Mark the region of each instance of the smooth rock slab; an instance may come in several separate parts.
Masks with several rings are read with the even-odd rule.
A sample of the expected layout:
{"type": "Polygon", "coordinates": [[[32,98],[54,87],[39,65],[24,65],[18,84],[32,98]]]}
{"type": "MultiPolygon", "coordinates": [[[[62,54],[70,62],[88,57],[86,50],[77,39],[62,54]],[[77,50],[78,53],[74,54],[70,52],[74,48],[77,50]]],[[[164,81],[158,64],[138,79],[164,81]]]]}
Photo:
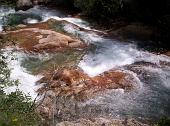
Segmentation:
{"type": "Polygon", "coordinates": [[[84,48],[85,46],[85,44],[81,41],[78,39],[71,37],[70,36],[59,33],[52,30],[48,30],[36,28],[24,28],[26,29],[22,29],[14,31],[9,31],[4,35],[7,37],[12,41],[14,41],[18,46],[22,48],[26,51],[37,52],[48,51],[61,50],[69,48],[84,48]]]}

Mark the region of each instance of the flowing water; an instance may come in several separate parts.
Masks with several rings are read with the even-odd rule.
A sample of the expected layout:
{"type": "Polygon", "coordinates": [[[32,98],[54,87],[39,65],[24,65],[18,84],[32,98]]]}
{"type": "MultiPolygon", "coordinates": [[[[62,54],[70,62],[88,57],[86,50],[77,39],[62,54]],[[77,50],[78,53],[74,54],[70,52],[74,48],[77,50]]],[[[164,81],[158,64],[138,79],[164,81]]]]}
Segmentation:
{"type": "MultiPolygon", "coordinates": [[[[159,55],[137,48],[136,42],[131,43],[115,40],[107,37],[107,38],[101,36],[96,33],[97,30],[90,28],[90,23],[82,19],[70,17],[69,15],[61,11],[57,10],[49,9],[49,8],[37,6],[26,11],[19,11],[15,13],[29,14],[36,15],[40,16],[42,22],[47,20],[51,18],[58,20],[65,20],[86,29],[85,31],[81,31],[77,28],[72,25],[68,24],[64,24],[64,30],[69,33],[73,34],[91,45],[93,48],[88,50],[86,55],[83,58],[78,65],[82,70],[90,76],[95,76],[111,69],[122,70],[127,72],[131,74],[135,77],[139,84],[138,88],[133,90],[129,92],[125,92],[122,90],[112,90],[107,92],[106,94],[87,101],[85,103],[81,103],[81,106],[96,106],[98,110],[104,113],[105,112],[110,115],[116,117],[128,117],[150,119],[156,119],[165,116],[170,116],[170,57],[163,55],[159,55]]],[[[22,85],[27,85],[27,81],[32,85],[34,85],[35,81],[40,78],[32,75],[21,67],[20,60],[14,62],[12,74],[12,78],[21,80],[22,85]]],[[[10,13],[14,13],[14,11],[10,8],[6,9],[2,7],[0,9],[0,26],[2,26],[2,20],[4,15],[10,13]]],[[[26,23],[36,23],[40,21],[31,17],[24,19],[26,23]]],[[[25,54],[17,53],[19,59],[25,54]]]]}
{"type": "Polygon", "coordinates": [[[38,80],[42,78],[42,76],[38,75],[39,76],[35,76],[26,71],[26,69],[22,67],[21,66],[21,62],[25,57],[26,59],[27,55],[21,52],[15,51],[15,49],[11,48],[6,48],[5,50],[1,50],[5,53],[3,54],[6,58],[7,56],[6,62],[8,63],[8,67],[11,71],[11,75],[10,75],[12,80],[19,80],[19,84],[18,86],[14,86],[6,88],[5,87],[5,92],[8,93],[10,93],[16,90],[16,89],[20,89],[20,91],[22,91],[26,94],[30,96],[31,96],[32,99],[38,98],[37,95],[36,90],[39,90],[37,89],[41,87],[34,84],[38,81],[38,80]]]}
{"type": "Polygon", "coordinates": [[[9,7],[1,6],[0,7],[0,31],[1,31],[4,29],[2,28],[4,23],[3,17],[9,14],[14,13],[15,13],[15,10],[9,7]]]}

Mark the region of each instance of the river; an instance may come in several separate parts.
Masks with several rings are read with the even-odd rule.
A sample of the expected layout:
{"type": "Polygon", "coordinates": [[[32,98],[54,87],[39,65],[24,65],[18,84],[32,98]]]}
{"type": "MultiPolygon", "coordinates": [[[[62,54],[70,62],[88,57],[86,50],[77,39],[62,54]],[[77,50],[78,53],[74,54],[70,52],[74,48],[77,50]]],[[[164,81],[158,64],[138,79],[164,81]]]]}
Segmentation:
{"type": "MultiPolygon", "coordinates": [[[[41,17],[41,21],[36,18],[28,17],[22,22],[29,23],[34,23],[46,21],[51,18],[58,20],[65,20],[69,22],[73,23],[88,30],[90,29],[93,32],[81,31],[68,24],[63,27],[67,32],[75,35],[79,37],[94,47],[93,49],[87,51],[85,55],[78,65],[84,72],[93,77],[111,69],[122,70],[127,72],[133,75],[138,83],[137,87],[134,91],[126,92],[120,89],[108,91],[105,95],[91,99],[81,104],[83,106],[96,106],[98,110],[102,113],[106,113],[114,117],[129,117],[141,119],[156,119],[165,116],[170,117],[170,57],[164,55],[160,55],[149,52],[146,50],[138,48],[137,42],[129,42],[119,41],[115,39],[107,37],[108,38],[96,34],[97,29],[91,29],[91,26],[89,22],[79,18],[74,18],[65,12],[44,7],[37,6],[26,11],[19,11],[15,12],[12,8],[4,7],[0,7],[0,30],[2,30],[3,22],[3,17],[10,13],[15,13],[37,15],[41,17]]],[[[34,99],[36,96],[35,91],[37,88],[34,83],[41,78],[41,75],[36,76],[31,74],[28,70],[21,65],[23,57],[32,57],[22,53],[18,53],[14,52],[18,60],[10,61],[9,66],[12,70],[12,75],[11,75],[13,79],[19,79],[21,84],[19,87],[23,92],[31,94],[34,99]],[[28,81],[31,85],[26,86],[28,81]]],[[[38,58],[42,59],[43,56],[37,55],[37,59],[38,58]]],[[[6,54],[11,49],[5,49],[6,54]]]]}

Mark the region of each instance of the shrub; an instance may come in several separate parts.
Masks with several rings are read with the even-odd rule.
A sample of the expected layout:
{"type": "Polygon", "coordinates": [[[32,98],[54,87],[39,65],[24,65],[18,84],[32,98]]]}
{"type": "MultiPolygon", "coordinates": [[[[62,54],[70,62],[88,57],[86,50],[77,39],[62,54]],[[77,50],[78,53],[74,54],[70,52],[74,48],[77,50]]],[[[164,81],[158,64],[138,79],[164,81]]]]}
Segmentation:
{"type": "Polygon", "coordinates": [[[8,5],[14,7],[16,6],[17,0],[0,0],[0,5],[8,5]]]}
{"type": "Polygon", "coordinates": [[[170,118],[165,117],[163,118],[156,124],[153,126],[170,126],[170,118]]]}
{"type": "MultiPolygon", "coordinates": [[[[9,94],[7,94],[3,91],[4,89],[5,88],[11,86],[18,85],[18,81],[11,81],[10,76],[10,69],[9,71],[6,61],[5,63],[5,58],[7,58],[2,55],[2,52],[0,52],[0,126],[36,126],[39,124],[40,120],[40,118],[37,112],[36,113],[36,108],[35,103],[31,101],[30,97],[25,95],[20,91],[18,90],[9,94]]],[[[1,40],[0,43],[1,45],[1,40]]]]}
{"type": "Polygon", "coordinates": [[[75,6],[79,8],[86,14],[96,17],[106,18],[107,17],[111,18],[117,16],[121,9],[123,5],[123,1],[121,0],[104,0],[106,1],[100,0],[75,0],[75,6]]]}

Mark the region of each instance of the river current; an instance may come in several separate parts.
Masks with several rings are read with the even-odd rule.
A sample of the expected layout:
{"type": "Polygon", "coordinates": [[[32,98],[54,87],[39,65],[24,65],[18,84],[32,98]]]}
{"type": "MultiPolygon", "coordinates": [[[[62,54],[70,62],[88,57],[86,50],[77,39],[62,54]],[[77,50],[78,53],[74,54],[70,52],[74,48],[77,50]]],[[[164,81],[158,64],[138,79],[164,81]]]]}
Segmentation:
{"type": "MultiPolygon", "coordinates": [[[[34,20],[34,16],[24,19],[23,23],[34,23],[47,21],[49,19],[53,18],[57,20],[65,20],[85,29],[89,30],[92,32],[85,31],[81,31],[71,25],[67,24],[64,26],[64,30],[79,37],[90,45],[94,45],[92,49],[87,51],[85,55],[78,65],[84,72],[93,77],[98,75],[104,72],[112,69],[125,71],[133,75],[138,83],[137,88],[130,92],[126,92],[121,89],[108,91],[105,95],[91,99],[81,104],[83,106],[89,105],[96,106],[102,110],[100,111],[107,111],[108,114],[117,117],[128,117],[150,119],[156,119],[165,116],[170,116],[170,57],[164,55],[160,55],[149,52],[143,49],[138,48],[136,42],[127,42],[119,41],[115,39],[107,37],[107,38],[101,36],[96,33],[97,29],[91,29],[91,26],[89,22],[79,18],[75,18],[64,12],[44,7],[37,6],[26,11],[17,11],[17,13],[14,9],[7,7],[0,7],[0,31],[4,30],[3,29],[4,22],[4,17],[11,13],[28,15],[26,14],[36,15],[40,17],[41,21],[36,18],[34,20]]],[[[21,52],[15,52],[16,60],[9,61],[8,65],[12,72],[10,77],[13,79],[19,79],[21,85],[18,87],[24,92],[28,94],[29,93],[34,99],[36,96],[35,90],[38,88],[35,85],[36,81],[40,79],[41,75],[37,76],[33,75],[21,65],[22,63],[22,59],[30,56],[21,52]]],[[[11,49],[8,48],[3,50],[5,50],[5,54],[10,53],[11,49]]],[[[42,59],[43,56],[37,55],[36,58],[42,59]]],[[[14,90],[13,88],[11,89],[7,89],[7,92],[14,90]]]]}

